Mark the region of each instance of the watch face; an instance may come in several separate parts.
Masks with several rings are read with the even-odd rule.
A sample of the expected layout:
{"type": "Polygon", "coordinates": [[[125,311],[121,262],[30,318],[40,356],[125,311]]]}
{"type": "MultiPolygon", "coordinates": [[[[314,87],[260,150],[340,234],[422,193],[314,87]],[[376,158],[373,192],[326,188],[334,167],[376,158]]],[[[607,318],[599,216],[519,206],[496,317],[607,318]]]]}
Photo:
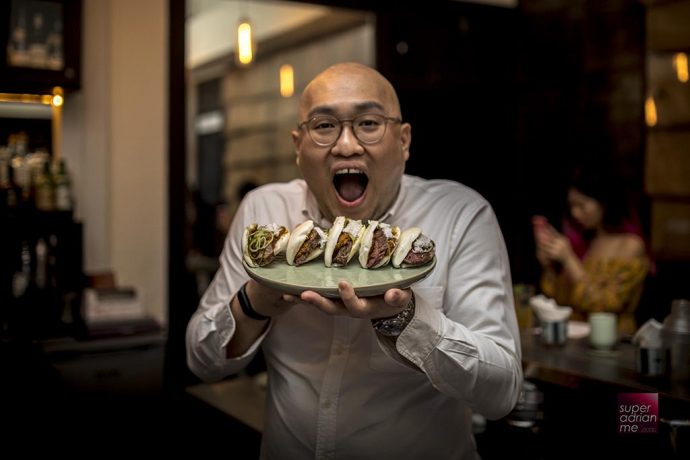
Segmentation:
{"type": "Polygon", "coordinates": [[[384,336],[395,337],[399,336],[406,325],[403,321],[399,320],[396,316],[396,318],[388,320],[383,321],[374,325],[375,329],[384,336]]]}
{"type": "Polygon", "coordinates": [[[414,297],[412,298],[407,306],[395,316],[388,318],[373,320],[372,324],[375,330],[384,336],[395,337],[399,336],[412,319],[414,315],[415,308],[414,297]]]}

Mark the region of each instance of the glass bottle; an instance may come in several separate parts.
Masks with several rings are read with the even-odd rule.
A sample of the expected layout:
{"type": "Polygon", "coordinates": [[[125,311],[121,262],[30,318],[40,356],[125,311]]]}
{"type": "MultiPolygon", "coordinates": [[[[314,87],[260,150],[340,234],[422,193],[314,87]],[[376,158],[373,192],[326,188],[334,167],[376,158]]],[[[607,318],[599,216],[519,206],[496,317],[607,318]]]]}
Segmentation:
{"type": "Polygon", "coordinates": [[[2,213],[8,217],[15,216],[22,204],[22,193],[21,189],[16,183],[14,179],[14,169],[9,161],[0,164],[0,208],[2,208],[2,213]]]}
{"type": "Polygon", "coordinates": [[[60,19],[55,19],[53,23],[52,29],[47,38],[48,56],[48,67],[53,70],[62,70],[64,67],[63,38],[62,23],[60,19]]]}
{"type": "Polygon", "coordinates": [[[9,149],[5,146],[0,146],[0,211],[3,215],[8,211],[6,210],[10,183],[10,164],[9,149]]]}
{"type": "Polygon", "coordinates": [[[50,165],[50,161],[45,161],[40,174],[36,177],[35,192],[35,204],[37,209],[41,211],[51,211],[55,209],[55,194],[56,188],[50,165]]]}
{"type": "Polygon", "coordinates": [[[664,319],[661,330],[662,340],[665,348],[669,350],[670,356],[671,378],[678,381],[690,381],[690,299],[673,299],[671,313],[664,319]]]}
{"type": "Polygon", "coordinates": [[[65,160],[62,158],[59,160],[57,172],[54,179],[55,193],[55,209],[61,211],[71,211],[73,207],[72,184],[70,175],[67,169],[65,160]]]}
{"type": "Polygon", "coordinates": [[[47,53],[46,34],[44,28],[44,18],[42,12],[35,12],[33,16],[32,26],[29,30],[29,54],[31,65],[32,67],[41,68],[47,67],[47,53]]]}
{"type": "Polygon", "coordinates": [[[27,160],[27,153],[28,137],[25,131],[11,136],[10,145],[10,151],[11,157],[10,162],[13,172],[14,182],[21,188],[22,194],[21,198],[22,202],[28,202],[31,194],[31,180],[30,169],[27,160]]]}
{"type": "Polygon", "coordinates": [[[9,65],[22,67],[28,65],[27,34],[26,16],[24,8],[19,8],[18,16],[15,24],[13,24],[10,41],[8,45],[8,55],[7,57],[9,65]]]}

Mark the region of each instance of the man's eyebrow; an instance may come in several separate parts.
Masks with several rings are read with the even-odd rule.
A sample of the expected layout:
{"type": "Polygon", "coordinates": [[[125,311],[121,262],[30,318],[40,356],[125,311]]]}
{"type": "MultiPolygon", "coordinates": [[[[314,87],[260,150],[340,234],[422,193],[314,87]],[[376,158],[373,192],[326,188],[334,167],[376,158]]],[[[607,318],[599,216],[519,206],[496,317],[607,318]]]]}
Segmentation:
{"type": "Polygon", "coordinates": [[[307,119],[311,119],[313,117],[317,115],[330,115],[335,116],[336,112],[332,107],[328,106],[316,106],[309,111],[307,115],[307,119]]]}
{"type": "Polygon", "coordinates": [[[362,112],[374,109],[378,109],[379,110],[384,111],[384,109],[383,105],[378,102],[374,101],[367,101],[367,102],[355,104],[356,109],[358,112],[362,112]]]}
{"type": "MultiPolygon", "coordinates": [[[[355,112],[360,113],[365,113],[368,111],[375,109],[384,112],[384,106],[378,102],[374,101],[365,101],[367,102],[358,103],[354,104],[354,108],[355,112]]],[[[326,115],[337,116],[337,111],[331,106],[317,106],[312,108],[307,115],[307,119],[310,119],[318,115],[326,115]]]]}

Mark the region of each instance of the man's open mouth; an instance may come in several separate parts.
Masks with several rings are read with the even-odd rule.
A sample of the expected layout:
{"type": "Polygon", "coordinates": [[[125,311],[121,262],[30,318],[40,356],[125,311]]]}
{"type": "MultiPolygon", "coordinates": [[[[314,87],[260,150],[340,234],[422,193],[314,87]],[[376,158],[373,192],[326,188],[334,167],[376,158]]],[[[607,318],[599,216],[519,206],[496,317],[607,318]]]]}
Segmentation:
{"type": "Polygon", "coordinates": [[[363,171],[353,168],[338,170],[334,176],[333,183],[337,193],[342,199],[348,202],[353,202],[360,198],[365,192],[368,182],[368,177],[363,171]]]}

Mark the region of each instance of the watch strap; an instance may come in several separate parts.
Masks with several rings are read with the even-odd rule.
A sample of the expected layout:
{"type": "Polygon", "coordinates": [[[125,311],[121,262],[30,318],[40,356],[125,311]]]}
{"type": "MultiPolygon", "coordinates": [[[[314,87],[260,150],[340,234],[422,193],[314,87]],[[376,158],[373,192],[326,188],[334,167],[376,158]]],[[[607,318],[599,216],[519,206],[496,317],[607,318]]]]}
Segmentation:
{"type": "Polygon", "coordinates": [[[246,287],[247,283],[244,283],[241,287],[237,294],[237,298],[241,308],[242,312],[247,316],[253,319],[262,321],[271,319],[270,317],[261,314],[255,311],[252,306],[248,296],[246,292],[246,287]]]}
{"type": "Polygon", "coordinates": [[[372,319],[372,327],[379,333],[388,337],[398,337],[410,322],[414,316],[415,310],[415,298],[413,292],[410,300],[406,306],[397,314],[391,317],[372,319]]]}

